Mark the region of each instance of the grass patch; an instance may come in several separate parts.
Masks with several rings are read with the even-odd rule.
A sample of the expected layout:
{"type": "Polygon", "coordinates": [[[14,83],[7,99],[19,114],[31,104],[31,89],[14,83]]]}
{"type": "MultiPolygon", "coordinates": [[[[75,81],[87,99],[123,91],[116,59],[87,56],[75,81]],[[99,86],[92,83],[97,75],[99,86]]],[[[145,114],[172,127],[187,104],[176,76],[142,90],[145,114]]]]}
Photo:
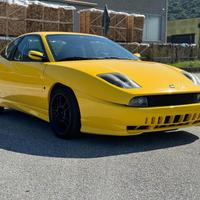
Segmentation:
{"type": "Polygon", "coordinates": [[[200,60],[196,60],[192,61],[187,61],[179,62],[171,64],[171,65],[179,68],[186,67],[199,67],[200,69],[200,60]]]}

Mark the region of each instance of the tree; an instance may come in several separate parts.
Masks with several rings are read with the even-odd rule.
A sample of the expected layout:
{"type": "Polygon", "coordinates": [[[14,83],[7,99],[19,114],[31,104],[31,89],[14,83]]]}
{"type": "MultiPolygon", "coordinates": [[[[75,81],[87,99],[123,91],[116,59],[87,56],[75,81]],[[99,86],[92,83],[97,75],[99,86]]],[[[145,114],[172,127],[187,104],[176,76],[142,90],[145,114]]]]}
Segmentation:
{"type": "Polygon", "coordinates": [[[169,13],[168,11],[169,20],[184,19],[191,18],[195,18],[200,17],[200,0],[169,0],[169,13]]]}

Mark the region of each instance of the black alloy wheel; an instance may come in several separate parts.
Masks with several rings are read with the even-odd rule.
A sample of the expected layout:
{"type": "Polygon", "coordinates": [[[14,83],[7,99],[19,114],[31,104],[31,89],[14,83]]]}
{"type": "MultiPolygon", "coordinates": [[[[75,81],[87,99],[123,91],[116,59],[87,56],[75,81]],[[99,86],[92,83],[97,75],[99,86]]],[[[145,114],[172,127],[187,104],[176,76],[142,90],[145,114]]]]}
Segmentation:
{"type": "Polygon", "coordinates": [[[59,87],[54,90],[51,96],[50,106],[49,107],[50,123],[56,135],[61,138],[68,139],[76,137],[80,135],[80,129],[81,125],[80,120],[80,113],[78,103],[74,94],[70,89],[63,87],[59,87]]]}

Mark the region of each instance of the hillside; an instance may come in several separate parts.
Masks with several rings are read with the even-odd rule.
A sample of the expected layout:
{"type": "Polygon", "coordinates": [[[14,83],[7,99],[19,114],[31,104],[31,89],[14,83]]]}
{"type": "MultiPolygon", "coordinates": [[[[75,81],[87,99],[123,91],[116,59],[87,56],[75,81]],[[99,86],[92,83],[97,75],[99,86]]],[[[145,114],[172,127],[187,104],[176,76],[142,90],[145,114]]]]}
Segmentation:
{"type": "Polygon", "coordinates": [[[200,0],[169,0],[169,20],[181,19],[192,18],[200,17],[200,0]]]}

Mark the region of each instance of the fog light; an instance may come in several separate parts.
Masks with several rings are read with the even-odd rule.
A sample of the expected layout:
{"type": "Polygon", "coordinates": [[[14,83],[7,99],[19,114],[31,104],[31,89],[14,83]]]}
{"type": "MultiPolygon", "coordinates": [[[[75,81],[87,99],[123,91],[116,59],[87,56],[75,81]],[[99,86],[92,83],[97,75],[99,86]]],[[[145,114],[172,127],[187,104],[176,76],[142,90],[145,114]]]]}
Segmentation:
{"type": "Polygon", "coordinates": [[[148,107],[148,101],[147,97],[136,97],[132,99],[131,99],[129,103],[129,106],[134,107],[148,107]]]}

